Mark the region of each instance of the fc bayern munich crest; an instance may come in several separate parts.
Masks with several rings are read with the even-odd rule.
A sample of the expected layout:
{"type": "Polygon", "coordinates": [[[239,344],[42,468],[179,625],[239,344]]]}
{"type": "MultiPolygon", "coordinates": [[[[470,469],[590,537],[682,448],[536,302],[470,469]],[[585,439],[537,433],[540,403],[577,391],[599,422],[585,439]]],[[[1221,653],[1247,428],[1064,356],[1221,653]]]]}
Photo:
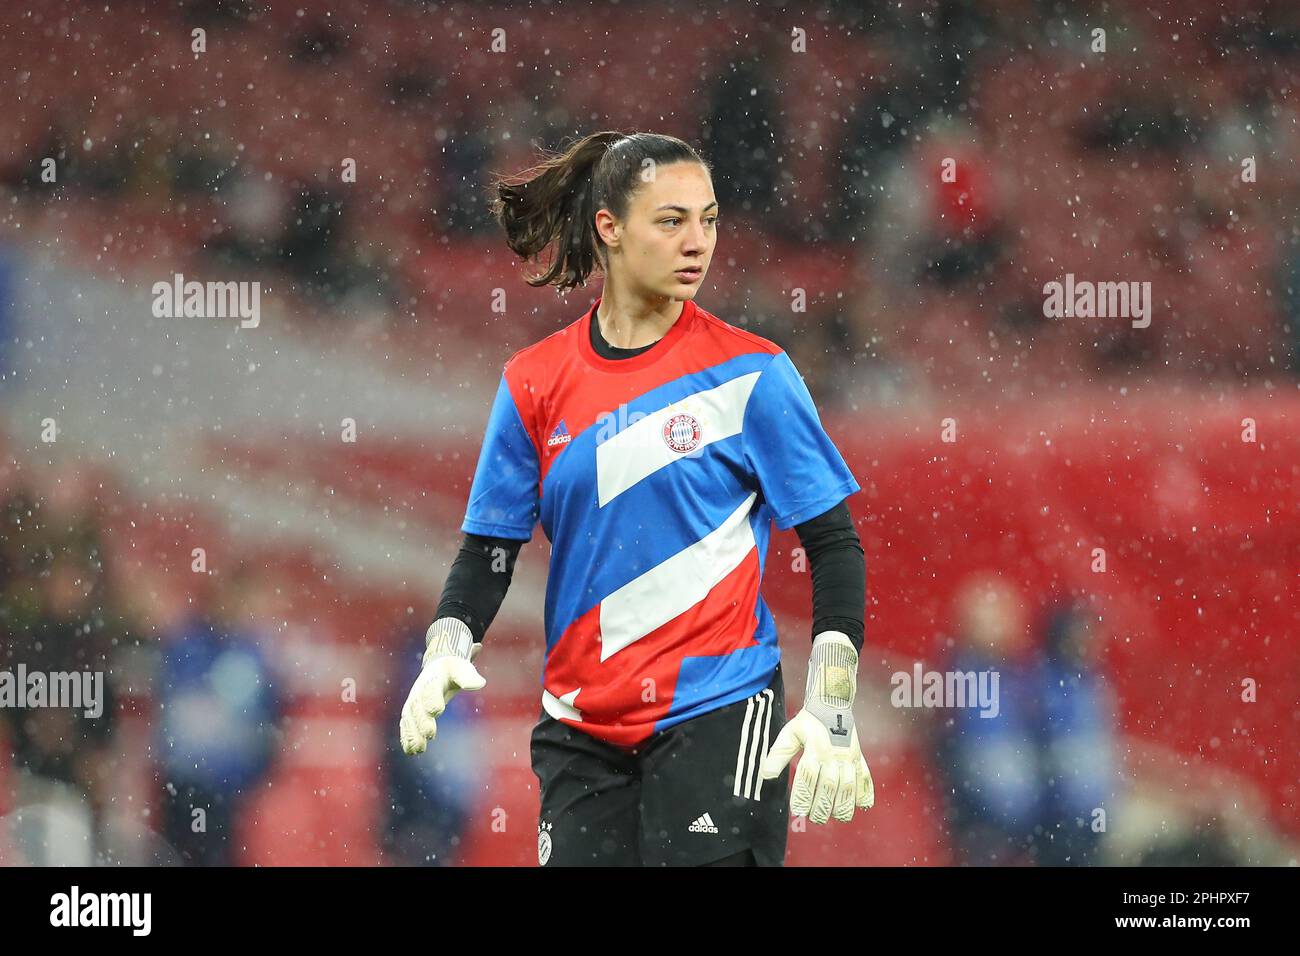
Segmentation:
{"type": "Polygon", "coordinates": [[[538,849],[539,864],[543,866],[547,864],[551,855],[552,847],[552,840],[549,832],[553,826],[550,822],[539,822],[538,849]]]}
{"type": "Polygon", "coordinates": [[[701,438],[701,427],[699,421],[690,414],[683,413],[675,415],[668,419],[663,428],[663,437],[666,444],[674,451],[680,453],[687,453],[694,450],[699,445],[701,438]]]}

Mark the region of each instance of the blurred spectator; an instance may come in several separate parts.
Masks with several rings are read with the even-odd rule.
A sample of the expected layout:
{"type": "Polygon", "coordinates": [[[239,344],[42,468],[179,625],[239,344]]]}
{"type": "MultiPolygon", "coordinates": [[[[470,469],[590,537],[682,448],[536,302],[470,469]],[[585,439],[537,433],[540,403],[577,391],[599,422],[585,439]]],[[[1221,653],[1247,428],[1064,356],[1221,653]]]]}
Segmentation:
{"type": "Polygon", "coordinates": [[[1030,849],[1040,812],[1038,738],[1035,713],[1036,675],[1025,659],[1025,622],[1022,599],[1015,589],[996,578],[981,576],[965,583],[957,594],[958,633],[955,646],[943,669],[952,672],[995,672],[999,675],[997,715],[983,717],[979,708],[970,706],[944,711],[938,743],[939,767],[949,799],[948,828],[961,865],[1027,864],[1033,861],[1030,849]]]}
{"type": "Polygon", "coordinates": [[[16,635],[3,650],[3,668],[12,672],[24,664],[27,673],[99,672],[104,699],[99,717],[87,717],[82,710],[63,707],[3,708],[4,715],[12,724],[14,753],[17,765],[33,774],[92,789],[100,769],[96,764],[106,756],[114,718],[111,683],[106,676],[111,667],[112,647],[118,635],[105,627],[104,605],[106,601],[98,558],[64,552],[54,556],[40,577],[39,616],[25,634],[16,635]]]}
{"type": "Polygon", "coordinates": [[[931,101],[923,66],[907,58],[906,51],[898,51],[894,64],[864,94],[849,117],[841,154],[836,191],[841,199],[831,217],[832,237],[841,241],[856,236],[869,237],[874,229],[877,212],[888,185],[887,173],[898,164],[910,138],[918,135],[931,101]]]}
{"type": "Polygon", "coordinates": [[[778,114],[769,75],[763,64],[763,55],[756,50],[730,60],[727,70],[715,79],[709,97],[710,109],[706,149],[716,173],[714,181],[715,195],[722,209],[759,220],[773,213],[771,206],[776,188],[781,137],[777,127],[778,114]]]}
{"type": "Polygon", "coordinates": [[[1008,863],[1081,866],[1099,863],[1105,832],[1097,811],[1116,812],[1119,780],[1115,750],[1116,704],[1098,667],[1097,640],[1086,604],[1066,602],[1052,608],[1045,617],[1041,648],[1028,643],[1023,609],[1016,591],[992,578],[980,577],[964,584],[957,597],[962,640],[946,666],[948,671],[996,671],[999,675],[999,713],[991,718],[970,707],[956,709],[945,723],[938,751],[941,771],[948,781],[952,835],[962,864],[987,865],[1008,863]]]}
{"type": "Polygon", "coordinates": [[[51,495],[43,498],[21,487],[0,507],[0,667],[16,685],[23,678],[30,691],[34,674],[47,691],[43,704],[0,708],[0,728],[17,772],[2,803],[14,809],[3,827],[27,863],[90,864],[103,850],[102,830],[111,796],[107,785],[115,759],[116,702],[111,678],[115,652],[125,638],[110,591],[92,505],[84,481],[64,467],[55,472],[51,495]],[[78,681],[81,706],[73,707],[53,695],[56,679],[78,681]],[[46,839],[55,820],[65,836],[57,840],[46,839]]]}
{"type": "Polygon", "coordinates": [[[1001,206],[994,174],[995,162],[981,147],[975,132],[968,124],[935,122],[926,133],[928,143],[922,163],[917,171],[928,199],[928,228],[920,252],[924,258],[929,277],[942,285],[954,285],[962,280],[980,275],[992,264],[1000,252],[1001,206]]]}
{"type": "Polygon", "coordinates": [[[1116,806],[1118,775],[1116,748],[1116,703],[1099,668],[1098,637],[1085,605],[1066,604],[1052,609],[1047,619],[1044,638],[1044,658],[1041,668],[1040,760],[1043,794],[1043,839],[1038,850],[1040,864],[1083,866],[1099,862],[1099,849],[1105,833],[1098,810],[1110,817],[1116,806]]]}
{"type": "Polygon", "coordinates": [[[457,234],[466,234],[489,227],[495,227],[486,210],[486,195],[481,184],[482,171],[494,167],[494,156],[491,139],[483,131],[470,126],[460,128],[443,143],[435,147],[443,166],[443,189],[440,199],[441,206],[435,219],[441,230],[457,234]]]}
{"type": "Polygon", "coordinates": [[[232,174],[221,183],[218,193],[220,211],[216,234],[206,241],[206,249],[218,262],[231,267],[258,266],[273,263],[278,259],[280,238],[286,228],[287,202],[281,181],[254,170],[245,169],[232,174]]]}
{"type": "Polygon", "coordinates": [[[299,186],[296,196],[291,202],[284,233],[281,239],[279,252],[283,265],[297,280],[316,292],[328,294],[339,290],[341,283],[341,263],[338,256],[340,235],[344,224],[344,204],[342,198],[323,186],[299,186]]]}
{"type": "Polygon", "coordinates": [[[204,865],[227,865],[240,862],[234,853],[236,829],[248,795],[266,776],[275,753],[280,705],[261,635],[247,632],[238,614],[253,587],[252,569],[240,569],[220,592],[212,611],[159,634],[163,642],[159,682],[158,760],[163,788],[163,833],[186,862],[204,865]]]}

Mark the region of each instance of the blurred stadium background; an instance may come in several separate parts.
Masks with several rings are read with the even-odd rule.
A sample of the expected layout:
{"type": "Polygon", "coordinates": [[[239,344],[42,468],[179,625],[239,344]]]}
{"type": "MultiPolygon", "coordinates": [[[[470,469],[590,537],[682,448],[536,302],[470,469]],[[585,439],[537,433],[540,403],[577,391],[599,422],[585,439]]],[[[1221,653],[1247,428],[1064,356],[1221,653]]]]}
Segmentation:
{"type": "MultiPolygon", "coordinates": [[[[508,355],[580,316],[600,286],[568,295],[531,289],[484,212],[488,173],[516,171],[569,137],[606,128],[674,133],[711,159],[725,221],[700,305],[787,348],[865,490],[849,500],[867,553],[869,606],[858,709],[878,804],[851,824],[791,833],[789,864],[1296,863],[1300,841],[1300,167],[1300,8],[1288,3],[917,2],[818,5],[794,12],[769,3],[536,5],[319,0],[23,1],[0,10],[0,515],[0,668],[106,670],[110,707],[98,721],[55,710],[0,710],[0,863],[535,864],[537,798],[527,739],[537,713],[547,542],[537,531],[483,649],[484,693],[457,698],[423,759],[400,759],[395,722],[452,557],[491,396],[508,355]],[[891,705],[891,674],[922,667],[999,670],[1001,717],[891,705]],[[174,276],[261,283],[261,320],[154,317],[151,287],[174,276]],[[1153,321],[1044,317],[1043,285],[1065,278],[1152,283],[1153,321]]],[[[790,531],[774,537],[764,588],[781,624],[791,711],[802,697],[811,591],[790,531]]]]}

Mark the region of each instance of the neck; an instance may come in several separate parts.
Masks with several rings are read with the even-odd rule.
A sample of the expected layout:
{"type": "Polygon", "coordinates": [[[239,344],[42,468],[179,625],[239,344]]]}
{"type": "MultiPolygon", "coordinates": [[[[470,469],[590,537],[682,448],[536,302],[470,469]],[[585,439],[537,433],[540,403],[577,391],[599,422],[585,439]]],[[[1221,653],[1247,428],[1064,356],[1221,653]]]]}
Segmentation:
{"type": "Polygon", "coordinates": [[[667,296],[642,296],[620,290],[617,283],[607,278],[595,318],[606,342],[617,348],[637,348],[657,342],[670,330],[685,308],[684,301],[667,296]]]}

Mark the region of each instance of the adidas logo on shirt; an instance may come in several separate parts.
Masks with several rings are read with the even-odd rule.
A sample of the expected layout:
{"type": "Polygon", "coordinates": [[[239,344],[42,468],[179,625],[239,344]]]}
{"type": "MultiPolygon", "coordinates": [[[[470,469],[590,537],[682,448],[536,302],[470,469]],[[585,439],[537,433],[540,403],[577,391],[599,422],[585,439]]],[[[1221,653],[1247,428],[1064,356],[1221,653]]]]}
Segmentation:
{"type": "Polygon", "coordinates": [[[719,830],[712,820],[710,814],[706,812],[694,821],[688,828],[689,832],[709,833],[718,834],[719,830]]]}
{"type": "Polygon", "coordinates": [[[548,446],[552,447],[570,442],[572,436],[568,432],[565,423],[562,419],[550,436],[547,441],[548,446]]]}

